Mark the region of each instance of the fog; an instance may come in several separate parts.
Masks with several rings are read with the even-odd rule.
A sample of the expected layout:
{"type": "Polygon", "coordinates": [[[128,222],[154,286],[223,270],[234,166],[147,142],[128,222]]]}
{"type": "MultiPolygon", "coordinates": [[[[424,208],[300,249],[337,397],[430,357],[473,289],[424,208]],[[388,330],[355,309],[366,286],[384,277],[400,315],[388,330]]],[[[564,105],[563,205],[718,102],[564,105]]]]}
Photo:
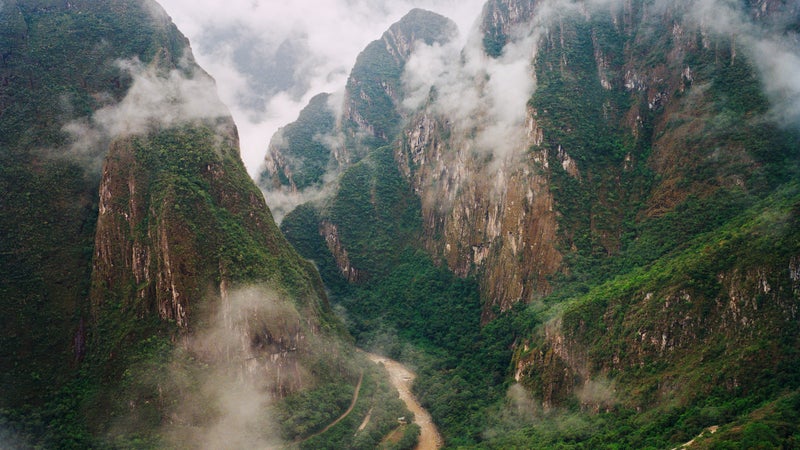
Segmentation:
{"type": "MultiPolygon", "coordinates": [[[[783,32],[783,20],[772,20],[754,21],[748,13],[741,8],[741,4],[725,0],[701,0],[692,5],[690,18],[694,23],[716,35],[732,40],[738,50],[745,54],[754,65],[759,74],[766,93],[772,104],[772,119],[785,126],[800,126],[800,42],[797,35],[788,35],[783,32]]],[[[795,2],[788,2],[778,7],[783,9],[782,16],[785,21],[794,16],[795,20],[800,12],[800,6],[795,2]]],[[[766,12],[766,6],[759,14],[766,12]]]]}
{"type": "Polygon", "coordinates": [[[230,448],[276,448],[281,444],[280,429],[273,417],[271,407],[282,370],[296,370],[295,376],[301,377],[296,354],[276,353],[253,347],[254,335],[267,332],[276,337],[294,337],[301,318],[289,299],[266,287],[252,286],[230,292],[223,291],[222,299],[198,321],[207,324],[191,335],[182,348],[178,348],[168,376],[173,380],[188,379],[191,383],[179,389],[180,395],[168,414],[170,418],[162,431],[168,441],[177,447],[203,449],[230,448]],[[202,370],[187,370],[187,356],[200,362],[202,370]]]}
{"type": "Polygon", "coordinates": [[[166,73],[154,65],[145,65],[137,59],[116,61],[117,66],[132,79],[131,86],[121,102],[115,102],[108,94],[105,100],[107,105],[94,112],[91,117],[68,122],[62,128],[70,137],[66,155],[72,160],[79,162],[92,173],[99,173],[110,141],[118,137],[145,133],[149,130],[160,127],[169,127],[197,120],[210,120],[230,116],[229,110],[218,98],[213,80],[201,71],[194,70],[190,61],[185,59],[179,62],[179,67],[166,73]]]}
{"type": "Polygon", "coordinates": [[[533,70],[531,63],[535,55],[536,45],[542,29],[532,24],[518,28],[516,37],[509,42],[499,58],[491,58],[484,54],[482,37],[477,28],[473,29],[466,43],[456,41],[445,45],[422,46],[411,56],[404,73],[404,84],[409,93],[403,105],[411,110],[423,107],[432,89],[435,93],[435,100],[432,106],[433,112],[451,121],[453,126],[466,133],[474,130],[478,133],[471,142],[477,151],[491,154],[498,160],[506,160],[520,150],[525,150],[524,125],[527,114],[526,103],[535,90],[533,70]]]}
{"type": "Polygon", "coordinates": [[[216,79],[221,99],[230,107],[240,133],[242,157],[251,176],[256,177],[262,164],[269,140],[279,128],[295,120],[299,112],[313,96],[321,92],[336,92],[343,89],[349,72],[359,52],[414,7],[425,8],[453,19],[463,31],[468,29],[480,13],[484,0],[329,0],[325,1],[301,0],[292,2],[241,0],[221,2],[209,0],[160,0],[161,4],[179,28],[191,40],[196,60],[216,79]]]}

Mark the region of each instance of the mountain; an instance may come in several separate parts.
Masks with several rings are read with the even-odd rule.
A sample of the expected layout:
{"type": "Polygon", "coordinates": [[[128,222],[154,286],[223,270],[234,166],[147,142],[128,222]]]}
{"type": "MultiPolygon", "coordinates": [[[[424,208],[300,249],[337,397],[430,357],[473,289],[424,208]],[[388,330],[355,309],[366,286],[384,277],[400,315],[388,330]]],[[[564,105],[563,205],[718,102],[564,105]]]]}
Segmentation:
{"type": "Polygon", "coordinates": [[[383,373],[356,352],[350,336],[333,313],[317,270],[292,248],[278,229],[260,191],[247,174],[240,157],[237,129],[226,107],[217,98],[215,82],[194,62],[189,44],[160,6],[150,0],[6,1],[0,3],[0,181],[5,193],[0,201],[2,328],[0,335],[0,442],[4,448],[202,448],[274,446],[291,440],[306,446],[372,445],[396,427],[396,417],[407,414],[383,373]],[[357,433],[358,424],[342,423],[334,437],[314,435],[334,420],[360,392],[363,400],[350,406],[364,415],[374,401],[373,420],[357,433]]]}
{"type": "MultiPolygon", "coordinates": [[[[343,102],[344,147],[362,149],[362,157],[338,159],[320,199],[298,207],[283,218],[281,228],[300,253],[316,262],[335,304],[345,307],[351,331],[362,346],[380,349],[420,367],[416,390],[452,446],[527,447],[634,447],[673,448],[716,426],[702,444],[723,446],[756,441],[788,446],[797,442],[798,356],[798,173],[800,130],[796,105],[798,90],[790,75],[796,63],[800,10],[794,2],[754,0],[746,2],[548,2],[489,0],[475,33],[461,49],[445,41],[416,47],[390,79],[401,81],[392,102],[368,102],[382,122],[354,119],[350,100],[343,102]]],[[[382,66],[383,59],[365,50],[352,73],[382,66]]],[[[290,142],[277,152],[299,172],[305,167],[290,142]]],[[[292,186],[277,164],[267,165],[275,186],[292,186]]],[[[363,98],[356,83],[348,82],[344,99],[363,98]]],[[[285,129],[303,129],[302,119],[285,129]]]]}
{"type": "Polygon", "coordinates": [[[263,169],[257,182],[266,191],[275,191],[272,195],[303,194],[285,206],[274,202],[281,216],[290,210],[304,199],[319,196],[318,191],[342,169],[360,160],[368,153],[368,149],[386,145],[399,130],[403,119],[404,110],[400,104],[403,94],[401,75],[414,46],[419,42],[425,45],[441,44],[453,37],[456,32],[456,24],[443,16],[415,8],[387,30],[379,40],[371,42],[359,56],[348,78],[344,99],[332,97],[328,94],[320,94],[312,99],[295,122],[281,129],[271,140],[263,169]],[[334,114],[334,109],[342,109],[341,115],[334,114]]]}

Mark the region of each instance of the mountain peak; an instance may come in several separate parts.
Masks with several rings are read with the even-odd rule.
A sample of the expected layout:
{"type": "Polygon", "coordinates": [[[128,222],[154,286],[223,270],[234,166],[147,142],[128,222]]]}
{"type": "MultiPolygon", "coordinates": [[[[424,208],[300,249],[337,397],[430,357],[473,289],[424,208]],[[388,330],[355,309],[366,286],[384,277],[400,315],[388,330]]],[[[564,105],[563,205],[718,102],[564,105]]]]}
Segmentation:
{"type": "Polygon", "coordinates": [[[446,42],[456,35],[458,30],[456,24],[451,20],[439,14],[419,8],[414,8],[392,26],[383,34],[382,39],[386,44],[386,50],[400,58],[404,61],[410,56],[414,42],[422,41],[427,45],[446,42]]]}

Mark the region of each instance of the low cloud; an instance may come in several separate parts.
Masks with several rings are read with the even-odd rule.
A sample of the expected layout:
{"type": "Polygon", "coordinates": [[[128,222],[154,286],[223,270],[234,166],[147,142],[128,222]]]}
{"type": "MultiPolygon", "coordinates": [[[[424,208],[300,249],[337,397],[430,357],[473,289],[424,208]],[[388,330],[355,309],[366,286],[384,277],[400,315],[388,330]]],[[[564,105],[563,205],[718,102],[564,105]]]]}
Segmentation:
{"type": "Polygon", "coordinates": [[[213,79],[201,71],[195,70],[189,61],[183,60],[177,69],[166,70],[154,64],[146,65],[137,59],[117,61],[117,66],[133,80],[125,97],[116,103],[110,94],[101,93],[95,94],[96,100],[107,105],[95,111],[90,118],[70,121],[61,129],[69,135],[67,154],[71,159],[77,161],[94,173],[99,173],[110,141],[121,136],[140,134],[159,127],[169,127],[197,120],[211,120],[230,116],[229,110],[219,99],[213,79]]]}
{"type": "Polygon", "coordinates": [[[154,64],[146,65],[136,59],[119,61],[118,66],[133,78],[132,84],[123,100],[118,104],[100,109],[93,116],[93,122],[103,130],[113,136],[119,136],[143,133],[154,127],[168,127],[200,119],[213,119],[229,116],[230,112],[219,99],[214,81],[202,72],[192,70],[187,62],[181,64],[186,69],[178,68],[165,72],[154,64]]]}
{"type": "Polygon", "coordinates": [[[189,371],[191,383],[183,388],[173,406],[168,412],[169,422],[162,431],[167,441],[181,448],[209,449],[226,448],[275,448],[281,445],[280,429],[274,417],[272,405],[287,376],[297,378],[290,381],[296,387],[306,375],[296,359],[298,354],[306,349],[306,336],[300,325],[301,317],[290,301],[271,289],[262,287],[249,287],[222,294],[222,300],[198,322],[205,325],[188,338],[183,348],[178,350],[170,372],[173,380],[187,379],[186,358],[199,362],[204,369],[189,371]]]}
{"type": "MultiPolygon", "coordinates": [[[[317,203],[329,197],[335,190],[341,168],[334,160],[336,155],[344,146],[344,136],[341,132],[334,130],[327,134],[316,134],[312,139],[326,148],[330,156],[326,171],[318,182],[300,189],[284,185],[274,186],[269,178],[277,175],[273,172],[281,170],[285,166],[292,168],[302,168],[305,163],[302,159],[295,158],[291,152],[284,152],[290,144],[285,138],[281,128],[272,137],[265,159],[266,163],[261,172],[268,172],[268,177],[259,179],[258,183],[275,220],[279,224],[286,215],[300,205],[307,203],[317,203]]],[[[341,102],[342,93],[328,96],[326,106],[339,120],[341,112],[338,106],[341,102]]]]}
{"type": "Polygon", "coordinates": [[[299,190],[293,190],[287,187],[283,186],[277,189],[271,189],[267,190],[262,187],[262,192],[273,216],[276,223],[280,225],[284,217],[298,206],[307,203],[316,203],[328,198],[335,190],[337,176],[337,172],[327,172],[324,177],[321,184],[315,185],[299,190]]]}
{"type": "Polygon", "coordinates": [[[192,41],[197,60],[219,83],[221,99],[230,107],[240,132],[243,159],[251,176],[258,176],[270,137],[281,127],[292,122],[312,97],[321,92],[335,92],[343,87],[358,54],[372,41],[380,37],[386,29],[413,8],[418,7],[437,12],[454,20],[462,30],[468,29],[478,16],[484,0],[335,0],[324,2],[301,0],[290,2],[235,0],[223,2],[208,0],[161,0],[162,4],[183,33],[192,41]],[[253,64],[254,57],[261,57],[275,64],[253,64]],[[294,53],[302,53],[302,58],[290,58],[294,53]],[[294,50],[281,54],[281,48],[294,50]],[[280,67],[281,75],[274,73],[280,67]]]}
{"type": "Polygon", "coordinates": [[[615,383],[603,376],[588,380],[577,390],[576,395],[581,404],[597,411],[604,410],[612,407],[618,403],[615,392],[615,383]]]}
{"type": "Polygon", "coordinates": [[[742,8],[742,4],[723,0],[704,0],[689,5],[690,18],[696,25],[720,38],[727,39],[733,42],[736,49],[746,55],[754,65],[759,75],[766,93],[771,102],[773,119],[784,126],[800,126],[800,37],[795,33],[786,33],[784,21],[791,17],[800,18],[800,6],[791,4],[783,5],[778,13],[785,14],[780,20],[765,19],[757,22],[751,16],[752,11],[747,11],[742,8]]]}
{"type": "Polygon", "coordinates": [[[800,54],[799,47],[797,42],[790,44],[785,41],[777,39],[754,40],[750,45],[751,58],[755,61],[764,83],[766,93],[772,102],[774,118],[780,123],[785,125],[800,126],[800,54]]]}
{"type": "Polygon", "coordinates": [[[541,405],[525,388],[520,385],[515,383],[507,390],[507,404],[512,416],[516,418],[520,423],[531,424],[541,417],[543,413],[543,409],[541,405]]]}
{"type": "MultiPolygon", "coordinates": [[[[408,96],[404,104],[407,108],[415,110],[425,105],[433,93],[432,111],[449,120],[454,128],[474,137],[465,143],[473,151],[492,155],[496,161],[513,162],[514,156],[528,149],[523,127],[526,117],[526,103],[536,89],[532,65],[539,40],[546,31],[565,16],[588,17],[598,11],[618,10],[624,6],[622,0],[553,0],[538,3],[530,21],[512,30],[512,37],[499,58],[493,59],[483,54],[481,37],[474,29],[465,47],[461,48],[454,44],[426,46],[417,49],[406,66],[404,81],[408,96]]],[[[796,34],[790,36],[781,29],[782,22],[774,20],[755,21],[739,2],[724,0],[683,1],[678,3],[659,0],[648,8],[655,12],[665,12],[676,7],[684,10],[688,21],[719,38],[735,40],[737,48],[754,63],[773,106],[773,116],[779,123],[800,125],[800,40],[796,34]]],[[[791,14],[798,14],[796,7],[783,7],[791,14]]]]}
{"type": "Polygon", "coordinates": [[[252,286],[229,290],[223,282],[220,295],[207,299],[205,303],[196,305],[191,333],[178,338],[176,347],[164,356],[165,360],[147,359],[131,366],[123,376],[128,384],[124,390],[126,415],[111,418],[109,442],[125,445],[132,436],[151,435],[165,447],[205,450],[228,448],[281,448],[286,445],[281,436],[281,428],[275,412],[276,402],[289,393],[313,386],[317,376],[304,367],[303,363],[313,364],[315,355],[342,354],[335,339],[328,339],[322,344],[314,334],[314,319],[300,314],[291,299],[266,286],[252,286]],[[154,416],[160,417],[161,426],[152,431],[154,416]]]}
{"type": "Polygon", "coordinates": [[[527,149],[525,127],[528,112],[526,104],[536,88],[532,64],[543,28],[536,23],[530,23],[519,27],[499,58],[491,58],[484,53],[482,37],[477,27],[473,28],[465,47],[463,42],[455,42],[444,45],[420,46],[412,55],[404,70],[403,81],[408,96],[403,104],[407,109],[416,110],[426,105],[430,98],[434,99],[427,107],[436,114],[447,119],[459,134],[474,136],[464,143],[471,151],[492,156],[495,164],[511,163],[527,149]]]}

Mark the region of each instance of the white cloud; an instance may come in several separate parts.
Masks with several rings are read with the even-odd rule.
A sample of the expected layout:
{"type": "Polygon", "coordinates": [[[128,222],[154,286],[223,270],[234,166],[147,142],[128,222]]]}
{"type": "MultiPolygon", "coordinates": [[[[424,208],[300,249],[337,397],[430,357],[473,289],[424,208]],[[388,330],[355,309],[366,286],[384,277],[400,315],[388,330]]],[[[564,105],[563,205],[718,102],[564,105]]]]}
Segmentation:
{"type": "Polygon", "coordinates": [[[325,0],[299,0],[291,2],[272,0],[230,0],[223,2],[212,0],[160,0],[162,4],[180,29],[192,42],[196,59],[217,81],[221,98],[230,108],[240,132],[243,159],[251,176],[257,176],[270,138],[278,128],[295,120],[300,111],[313,96],[321,92],[334,92],[342,89],[358,53],[410,10],[415,7],[430,9],[454,20],[462,31],[467,30],[478,17],[484,0],[325,0]],[[237,52],[248,54],[275,55],[279,46],[288,39],[302,39],[307,52],[294,70],[296,84],[272,96],[258,91],[254,78],[269,77],[269,73],[252,73],[258,64],[246,68],[236,57],[237,52]],[[210,32],[217,40],[205,44],[210,32]],[[296,92],[299,84],[302,92],[296,92]]]}
{"type": "MultiPolygon", "coordinates": [[[[767,21],[760,23],[755,21],[741,8],[741,4],[725,0],[701,0],[691,10],[691,19],[701,27],[720,37],[735,40],[737,49],[747,55],[759,74],[766,93],[771,101],[775,120],[784,125],[800,126],[800,48],[797,35],[788,36],[779,29],[772,29],[773,22],[767,21]]],[[[787,11],[791,10],[791,6],[787,6],[787,11]]]]}
{"type": "Polygon", "coordinates": [[[463,48],[463,42],[420,47],[411,57],[404,73],[404,84],[409,94],[403,106],[414,110],[424,105],[433,87],[436,97],[432,107],[434,112],[448,118],[455,127],[467,133],[476,132],[475,138],[471,142],[477,151],[494,155],[501,162],[525,149],[524,126],[527,115],[527,102],[535,90],[534,74],[531,66],[541,29],[537,24],[525,24],[518,35],[507,44],[500,58],[491,58],[484,54],[482,37],[475,28],[463,48]]]}
{"type": "Polygon", "coordinates": [[[273,217],[276,223],[280,224],[285,216],[292,211],[298,206],[310,202],[320,202],[329,197],[334,191],[336,179],[339,174],[335,171],[330,171],[325,173],[322,182],[318,185],[313,185],[297,191],[284,187],[268,190],[262,190],[273,217]]]}
{"type": "Polygon", "coordinates": [[[181,70],[175,69],[164,75],[156,66],[146,66],[137,60],[128,60],[117,63],[133,77],[133,82],[124,99],[118,104],[97,110],[92,119],[112,136],[143,133],[153,124],[159,124],[168,127],[184,122],[199,119],[210,119],[228,116],[229,112],[226,106],[219,100],[213,80],[201,73],[195,73],[188,76],[181,70]]]}
{"type": "Polygon", "coordinates": [[[143,133],[156,126],[168,127],[189,121],[201,119],[212,119],[229,116],[230,112],[217,95],[214,80],[201,71],[193,71],[187,61],[181,61],[178,69],[166,71],[154,65],[145,65],[136,59],[118,61],[117,65],[133,79],[124,99],[117,103],[107,94],[98,94],[98,99],[108,105],[95,111],[91,118],[72,121],[63,126],[63,130],[70,135],[69,155],[94,173],[99,173],[110,140],[120,136],[143,133]]]}
{"type": "MultiPolygon", "coordinates": [[[[220,97],[230,107],[240,133],[243,160],[251,176],[258,175],[271,136],[281,127],[295,120],[300,111],[313,96],[321,92],[336,92],[341,90],[358,53],[413,7],[429,9],[452,19],[458,24],[462,34],[461,41],[445,47],[428,49],[409,63],[409,70],[416,74],[407,81],[417,88],[408,104],[417,104],[428,95],[424,87],[445,79],[453,83],[440,83],[443,109],[448,95],[459,101],[456,109],[466,115],[487,99],[496,99],[494,110],[487,113],[497,120],[486,128],[488,136],[504,134],[507,129],[497,126],[518,120],[525,91],[532,89],[530,82],[522,76],[525,68],[522,60],[507,56],[496,61],[489,61],[494,67],[480,67],[488,61],[475,52],[469,53],[464,67],[455,68],[451,62],[459,60],[466,38],[479,16],[484,0],[325,0],[299,0],[287,3],[274,0],[230,0],[223,2],[208,0],[160,0],[181,31],[192,41],[196,59],[217,81],[220,97]],[[275,92],[264,92],[264,81],[283,63],[292,64],[288,85],[275,86],[275,92]],[[275,58],[281,43],[294,42],[300,57],[295,61],[276,60],[271,67],[252,60],[275,58]],[[456,88],[474,84],[475,76],[490,76],[480,92],[456,88]]],[[[797,46],[779,45],[779,40],[762,38],[747,46],[757,64],[779,114],[798,119],[797,97],[800,83],[796,77],[797,46]]],[[[744,29],[747,35],[755,29],[750,20],[732,7],[728,0],[706,0],[690,5],[695,16],[703,16],[704,26],[724,32],[731,29],[744,29]]],[[[586,4],[596,8],[617,8],[622,0],[559,0],[540,3],[537,7],[537,24],[546,25],[552,16],[573,12],[586,13],[586,4]]],[[[653,6],[656,10],[667,3],[662,1],[653,6]]],[[[477,38],[470,44],[474,49],[479,43],[477,38]]]]}

